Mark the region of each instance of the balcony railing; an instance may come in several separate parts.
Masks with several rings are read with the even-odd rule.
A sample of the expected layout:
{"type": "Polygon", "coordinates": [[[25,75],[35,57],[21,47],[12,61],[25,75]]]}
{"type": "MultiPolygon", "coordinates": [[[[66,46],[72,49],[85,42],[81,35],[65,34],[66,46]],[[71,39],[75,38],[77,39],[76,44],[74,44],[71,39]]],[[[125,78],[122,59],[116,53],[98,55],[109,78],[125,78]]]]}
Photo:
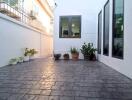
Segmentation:
{"type": "Polygon", "coordinates": [[[15,1],[17,2],[13,2],[16,0],[0,0],[0,13],[4,14],[10,17],[22,22],[27,24],[30,25],[29,23],[31,23],[31,20],[35,19],[35,17],[33,13],[33,12],[32,10],[29,14],[26,10],[25,11],[22,5],[21,6],[17,6],[19,5],[18,0],[15,1]]]}

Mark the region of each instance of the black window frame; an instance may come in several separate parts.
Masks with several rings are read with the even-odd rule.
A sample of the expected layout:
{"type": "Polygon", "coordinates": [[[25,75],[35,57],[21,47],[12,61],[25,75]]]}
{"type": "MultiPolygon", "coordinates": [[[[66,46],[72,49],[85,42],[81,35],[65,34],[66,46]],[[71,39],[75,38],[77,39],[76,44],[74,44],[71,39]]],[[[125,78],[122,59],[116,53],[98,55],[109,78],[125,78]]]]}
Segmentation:
{"type": "Polygon", "coordinates": [[[59,19],[59,38],[81,38],[81,30],[82,26],[81,28],[82,16],[80,15],[70,15],[66,16],[60,16],[59,19]],[[72,37],[71,34],[71,22],[72,17],[79,17],[80,21],[79,22],[80,27],[79,28],[80,33],[78,37],[72,37]],[[61,31],[62,33],[61,26],[61,18],[67,18],[71,21],[68,22],[69,23],[68,28],[69,26],[69,36],[67,37],[62,37],[61,31]]]}
{"type": "Polygon", "coordinates": [[[103,55],[108,56],[109,56],[109,38],[110,26],[110,4],[109,0],[108,0],[104,6],[104,11],[103,24],[103,55]],[[108,54],[106,54],[104,53],[105,49],[105,23],[106,25],[105,20],[105,8],[109,3],[109,20],[107,21],[109,21],[108,25],[109,25],[108,38],[108,54]]]}
{"type": "Polygon", "coordinates": [[[102,31],[103,33],[102,26],[103,22],[102,17],[103,15],[102,10],[101,10],[98,15],[98,54],[101,54],[102,53],[102,31]],[[100,31],[100,15],[101,17],[101,34],[100,31]],[[100,42],[101,44],[99,44],[100,42]]]}
{"type": "Polygon", "coordinates": [[[112,15],[112,57],[115,58],[120,59],[124,59],[124,0],[123,1],[123,56],[122,57],[116,56],[113,54],[114,50],[113,48],[114,44],[114,20],[115,22],[114,18],[115,6],[115,0],[113,0],[113,4],[112,15]]]}

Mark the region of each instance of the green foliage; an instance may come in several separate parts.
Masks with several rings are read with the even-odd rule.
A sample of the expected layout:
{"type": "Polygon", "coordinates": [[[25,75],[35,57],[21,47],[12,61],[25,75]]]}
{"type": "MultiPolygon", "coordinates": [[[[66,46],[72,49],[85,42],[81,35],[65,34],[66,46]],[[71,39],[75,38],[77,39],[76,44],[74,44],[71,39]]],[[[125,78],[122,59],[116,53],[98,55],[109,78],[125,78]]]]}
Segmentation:
{"type": "Polygon", "coordinates": [[[31,55],[30,50],[29,48],[25,48],[24,55],[25,56],[30,56],[31,55]]]}
{"type": "Polygon", "coordinates": [[[38,53],[35,49],[30,49],[31,56],[33,56],[38,53]]]}
{"type": "Polygon", "coordinates": [[[82,49],[80,49],[82,54],[85,55],[89,55],[89,56],[96,53],[94,52],[98,50],[93,47],[93,43],[86,43],[88,44],[84,43],[81,48],[82,49]]]}
{"type": "Polygon", "coordinates": [[[17,58],[12,58],[11,60],[10,58],[9,65],[12,65],[17,64],[19,59],[17,58]]]}
{"type": "Polygon", "coordinates": [[[71,54],[79,54],[79,50],[78,52],[77,48],[74,47],[70,49],[71,54]]]}
{"type": "Polygon", "coordinates": [[[22,63],[24,61],[24,57],[18,57],[10,59],[9,64],[9,65],[13,65],[18,63],[22,63]]]}
{"type": "Polygon", "coordinates": [[[25,48],[24,56],[33,56],[38,53],[35,49],[33,49],[25,48]]]}

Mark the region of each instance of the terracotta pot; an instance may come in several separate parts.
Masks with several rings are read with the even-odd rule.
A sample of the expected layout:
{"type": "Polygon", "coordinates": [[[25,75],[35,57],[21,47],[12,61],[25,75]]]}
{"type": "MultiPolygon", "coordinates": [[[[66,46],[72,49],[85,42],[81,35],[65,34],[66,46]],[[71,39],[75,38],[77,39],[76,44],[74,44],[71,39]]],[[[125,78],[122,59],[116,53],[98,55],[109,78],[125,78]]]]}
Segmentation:
{"type": "Polygon", "coordinates": [[[64,60],[69,60],[69,57],[64,57],[64,60]]]}
{"type": "Polygon", "coordinates": [[[79,53],[72,53],[72,60],[78,60],[79,58],[79,53]]]}

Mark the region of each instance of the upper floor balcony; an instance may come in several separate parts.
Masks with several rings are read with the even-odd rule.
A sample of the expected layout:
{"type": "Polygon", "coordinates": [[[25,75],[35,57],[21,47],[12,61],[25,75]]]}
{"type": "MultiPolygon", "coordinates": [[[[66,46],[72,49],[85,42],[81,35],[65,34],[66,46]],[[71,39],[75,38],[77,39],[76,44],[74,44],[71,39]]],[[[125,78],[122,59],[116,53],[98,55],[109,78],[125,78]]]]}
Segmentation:
{"type": "MultiPolygon", "coordinates": [[[[37,12],[33,9],[36,7],[30,7],[30,9],[26,9],[28,8],[24,6],[24,3],[28,1],[20,0],[0,0],[0,13],[1,13],[10,17],[16,20],[26,24],[32,27],[41,31],[44,31],[45,29],[45,28],[40,21],[39,19],[38,21],[37,15],[38,17],[38,12],[37,12]]],[[[47,6],[49,6],[48,3],[47,6]]]]}

